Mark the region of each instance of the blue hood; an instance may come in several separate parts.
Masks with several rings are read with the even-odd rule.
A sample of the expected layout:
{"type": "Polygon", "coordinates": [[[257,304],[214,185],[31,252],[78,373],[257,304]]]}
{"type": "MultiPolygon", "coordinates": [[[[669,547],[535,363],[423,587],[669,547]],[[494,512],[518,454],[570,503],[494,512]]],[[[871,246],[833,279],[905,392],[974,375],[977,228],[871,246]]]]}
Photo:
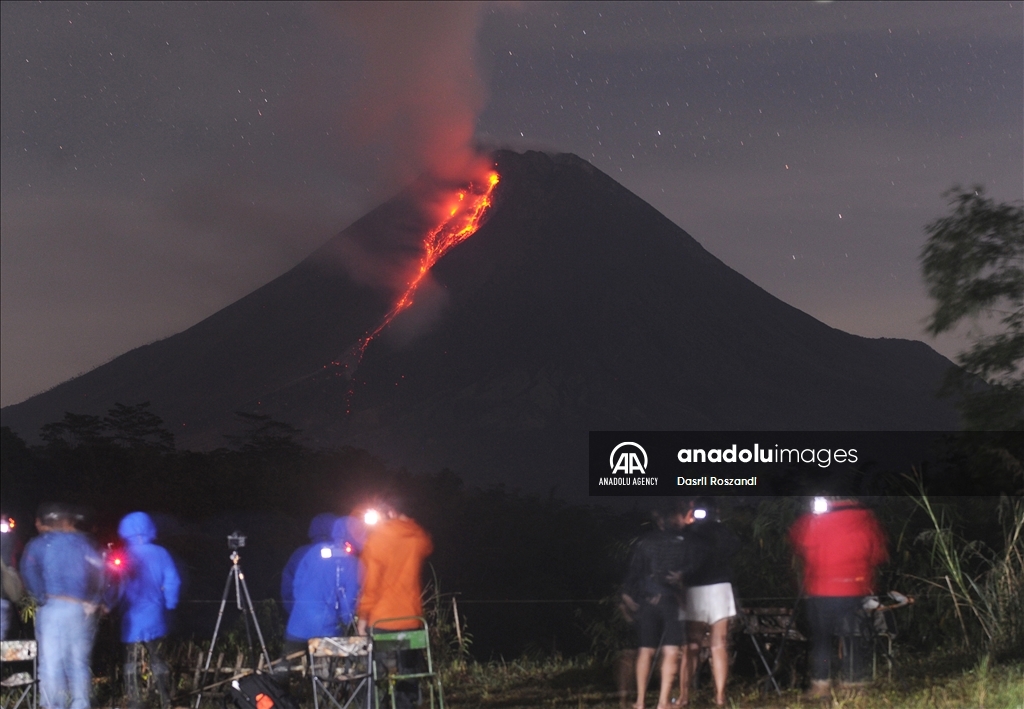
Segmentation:
{"type": "Polygon", "coordinates": [[[332,537],[335,543],[340,546],[346,541],[351,543],[355,549],[357,553],[361,551],[366,539],[367,533],[365,523],[359,517],[353,516],[348,516],[337,519],[333,527],[332,537]]]}
{"type": "Polygon", "coordinates": [[[130,544],[145,544],[153,541],[156,537],[156,528],[149,515],[143,512],[133,512],[124,517],[119,524],[118,533],[121,538],[130,544]]]}
{"type": "Polygon", "coordinates": [[[313,518],[309,526],[308,533],[309,539],[313,542],[331,541],[333,534],[333,530],[335,523],[338,519],[336,515],[328,513],[322,513],[313,518]]]}

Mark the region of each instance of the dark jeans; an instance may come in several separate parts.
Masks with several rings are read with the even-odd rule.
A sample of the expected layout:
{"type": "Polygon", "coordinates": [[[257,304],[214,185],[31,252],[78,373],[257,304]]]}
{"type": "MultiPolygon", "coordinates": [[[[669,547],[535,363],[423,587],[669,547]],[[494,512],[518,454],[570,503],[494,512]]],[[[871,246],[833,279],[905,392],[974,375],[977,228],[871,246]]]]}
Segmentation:
{"type": "Polygon", "coordinates": [[[807,602],[807,611],[812,633],[810,659],[810,680],[828,680],[834,674],[833,670],[838,663],[841,648],[841,678],[849,682],[860,682],[869,678],[871,661],[869,634],[862,612],[862,596],[847,597],[808,597],[807,602]]]}
{"type": "Polygon", "coordinates": [[[156,684],[162,709],[170,709],[170,677],[169,669],[162,657],[160,640],[146,642],[130,643],[126,645],[126,659],[124,669],[126,704],[129,709],[141,709],[145,703],[145,699],[141,685],[144,656],[148,655],[149,667],[156,684]]]}

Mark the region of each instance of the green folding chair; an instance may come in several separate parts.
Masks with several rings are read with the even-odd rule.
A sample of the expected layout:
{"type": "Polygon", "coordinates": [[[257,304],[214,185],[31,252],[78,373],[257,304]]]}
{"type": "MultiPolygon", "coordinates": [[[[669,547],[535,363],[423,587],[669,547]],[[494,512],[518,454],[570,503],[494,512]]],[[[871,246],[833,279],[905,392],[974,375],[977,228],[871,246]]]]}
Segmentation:
{"type": "Polygon", "coordinates": [[[370,632],[373,639],[373,663],[374,683],[377,688],[377,706],[381,706],[382,694],[386,693],[390,700],[391,709],[396,709],[395,685],[399,682],[415,679],[421,690],[425,684],[429,693],[429,706],[433,709],[444,709],[443,692],[440,676],[433,667],[429,636],[429,628],[424,617],[410,616],[397,618],[380,619],[371,626],[370,632]],[[398,657],[398,651],[422,651],[426,666],[417,671],[402,670],[398,657]],[[378,627],[396,622],[414,620],[420,624],[421,628],[401,630],[388,630],[378,627]]]}

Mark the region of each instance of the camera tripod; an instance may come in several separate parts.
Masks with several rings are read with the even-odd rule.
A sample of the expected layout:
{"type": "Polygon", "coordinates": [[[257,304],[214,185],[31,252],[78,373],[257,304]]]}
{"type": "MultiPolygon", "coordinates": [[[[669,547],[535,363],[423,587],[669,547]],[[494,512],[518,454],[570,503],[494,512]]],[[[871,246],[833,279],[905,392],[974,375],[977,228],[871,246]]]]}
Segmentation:
{"type": "MultiPolygon", "coordinates": [[[[249,618],[254,626],[259,642],[263,659],[268,669],[272,666],[270,658],[253,605],[243,572],[240,565],[240,558],[237,549],[233,549],[229,557],[232,563],[223,592],[218,614],[206,660],[201,677],[200,687],[206,681],[230,591],[233,585],[236,606],[242,614],[245,623],[250,659],[256,660],[249,625],[249,618]]],[[[201,688],[195,701],[195,709],[199,709],[203,693],[201,688]]],[[[254,668],[259,664],[254,662],[254,668]]]]}

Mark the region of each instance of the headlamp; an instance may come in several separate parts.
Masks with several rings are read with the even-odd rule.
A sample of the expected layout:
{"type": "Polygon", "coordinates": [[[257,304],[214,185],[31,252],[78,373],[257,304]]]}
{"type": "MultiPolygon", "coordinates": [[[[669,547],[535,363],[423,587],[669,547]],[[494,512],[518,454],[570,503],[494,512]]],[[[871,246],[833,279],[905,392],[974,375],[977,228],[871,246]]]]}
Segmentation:
{"type": "Polygon", "coordinates": [[[363,520],[366,525],[371,526],[377,524],[380,520],[381,515],[377,510],[373,509],[368,509],[364,514],[363,520]]]}
{"type": "Polygon", "coordinates": [[[332,551],[329,546],[325,546],[320,548],[320,556],[324,559],[328,559],[332,557],[332,551]]]}
{"type": "Polygon", "coordinates": [[[829,508],[828,502],[825,497],[815,497],[812,506],[812,510],[814,514],[822,514],[827,512],[829,508]]]}
{"type": "Polygon", "coordinates": [[[16,527],[16,523],[14,519],[5,517],[5,518],[0,519],[0,533],[6,534],[13,531],[16,527]]]}
{"type": "Polygon", "coordinates": [[[116,548],[109,543],[105,556],[106,565],[108,570],[115,574],[120,574],[127,568],[127,560],[124,552],[121,548],[116,548]]]}
{"type": "Polygon", "coordinates": [[[707,516],[707,511],[704,509],[698,508],[693,510],[693,514],[694,518],[698,520],[704,520],[707,516]]]}

